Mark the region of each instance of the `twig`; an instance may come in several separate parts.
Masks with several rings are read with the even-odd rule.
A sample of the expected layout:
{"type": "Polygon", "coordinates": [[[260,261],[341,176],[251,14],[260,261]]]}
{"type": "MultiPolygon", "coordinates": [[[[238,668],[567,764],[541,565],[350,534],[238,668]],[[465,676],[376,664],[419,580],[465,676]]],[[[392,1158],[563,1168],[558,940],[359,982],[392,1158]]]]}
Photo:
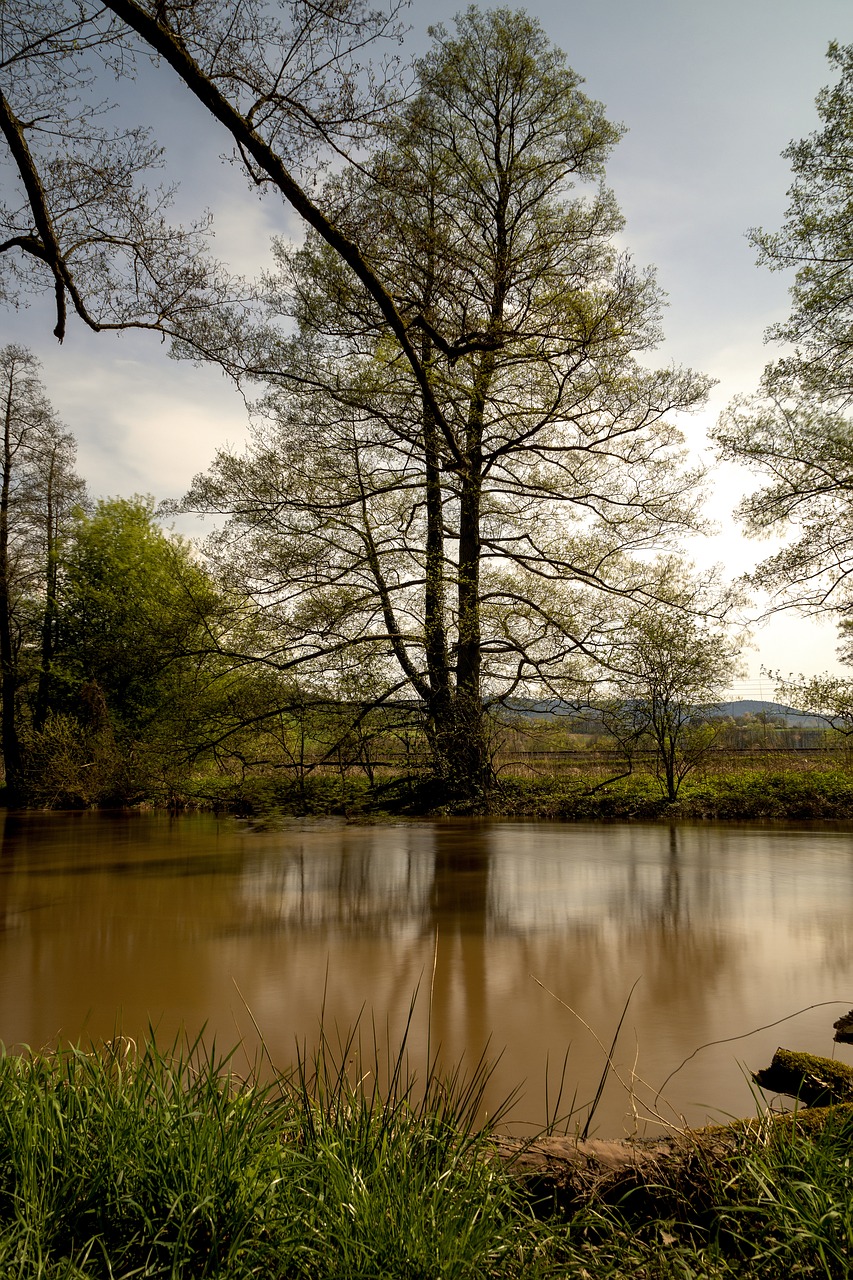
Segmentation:
{"type": "Polygon", "coordinates": [[[701,1045],[690,1054],[668,1075],[659,1088],[654,1099],[653,1106],[656,1106],[659,1098],[669,1082],[696,1056],[704,1049],[748,1038],[764,1030],[772,1028],[814,1009],[839,1004],[849,1004],[848,1000],[830,1000],[809,1005],[770,1023],[763,1025],[741,1034],[707,1042],[701,1045]]]}

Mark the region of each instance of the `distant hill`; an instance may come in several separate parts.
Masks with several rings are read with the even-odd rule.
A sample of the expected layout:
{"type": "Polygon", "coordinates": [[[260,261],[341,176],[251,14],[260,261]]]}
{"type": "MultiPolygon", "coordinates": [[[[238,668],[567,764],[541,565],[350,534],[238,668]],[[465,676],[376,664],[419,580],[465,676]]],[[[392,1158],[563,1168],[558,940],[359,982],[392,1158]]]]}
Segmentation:
{"type": "Polygon", "coordinates": [[[825,728],[828,722],[822,717],[801,713],[780,703],[759,700],[743,699],[719,704],[711,714],[738,719],[745,716],[755,717],[765,714],[774,720],[784,719],[788,726],[806,728],[825,728]]]}
{"type": "MultiPolygon", "coordinates": [[[[710,710],[711,715],[735,719],[748,716],[754,718],[763,715],[774,721],[783,720],[786,726],[800,728],[826,728],[827,722],[824,718],[800,713],[784,704],[762,700],[742,699],[725,702],[710,710]]],[[[585,709],[556,701],[516,699],[510,702],[506,708],[522,718],[538,719],[575,717],[580,720],[584,717],[585,709]]]]}

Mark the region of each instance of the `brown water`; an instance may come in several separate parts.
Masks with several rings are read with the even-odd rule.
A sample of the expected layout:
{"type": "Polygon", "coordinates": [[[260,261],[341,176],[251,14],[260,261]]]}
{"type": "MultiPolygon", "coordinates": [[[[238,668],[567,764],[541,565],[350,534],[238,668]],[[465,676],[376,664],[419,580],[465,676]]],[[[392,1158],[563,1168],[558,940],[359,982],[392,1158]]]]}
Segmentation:
{"type": "Polygon", "coordinates": [[[381,1035],[400,1036],[414,991],[420,987],[409,1046],[414,1064],[424,1063],[430,1005],[432,1044],[441,1043],[447,1062],[501,1052],[489,1104],[523,1083],[515,1119],[541,1125],[545,1118],[546,1064],[550,1064],[551,1105],[568,1045],[567,1102],[589,1103],[605,1060],[592,1032],[609,1045],[631,985],[638,980],[614,1059],[621,1081],[611,1076],[594,1127],[604,1135],[633,1130],[632,1097],[642,1118],[664,1079],[703,1044],[748,1032],[820,1001],[838,1002],[746,1038],[700,1050],[669,1082],[655,1109],[669,1119],[685,1114],[690,1122],[754,1110],[745,1070],[765,1065],[778,1043],[831,1055],[833,1020],[853,1004],[853,831],[835,829],[454,822],[369,826],[321,822],[296,823],[279,832],[258,832],[231,818],[30,814],[5,816],[0,865],[0,1037],[7,1046],[144,1034],[150,1021],[164,1042],[183,1027],[229,1049],[240,1039],[252,1057],[259,1028],[277,1066],[293,1062],[296,1043],[314,1044],[324,1000],[326,1029],[374,1020],[381,1035]]]}

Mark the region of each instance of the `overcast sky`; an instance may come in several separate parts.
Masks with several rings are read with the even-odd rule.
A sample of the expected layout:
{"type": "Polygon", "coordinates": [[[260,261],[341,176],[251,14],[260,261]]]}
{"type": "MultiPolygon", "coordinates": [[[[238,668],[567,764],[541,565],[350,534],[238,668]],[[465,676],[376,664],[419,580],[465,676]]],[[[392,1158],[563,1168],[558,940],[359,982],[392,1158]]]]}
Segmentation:
{"type": "MultiPolygon", "coordinates": [[[[535,0],[527,6],[586,81],[585,90],[629,129],[608,167],[608,179],[628,220],[623,239],[640,265],[654,264],[669,299],[662,357],[704,371],[718,380],[708,410],[684,423],[696,451],[703,451],[706,429],[734,394],[754,390],[770,351],[763,343],[764,329],[787,313],[789,278],[757,268],[745,235],[748,227],[781,225],[791,173],[779,152],[817,126],[814,97],[831,76],[825,56],[829,40],[853,41],[853,6],[849,0],[715,0],[535,0]]],[[[52,318],[47,303],[36,303],[26,312],[0,314],[0,340],[25,343],[42,359],[47,392],[79,444],[79,468],[96,496],[152,493],[157,499],[178,496],[224,442],[239,444],[245,435],[245,413],[239,396],[217,372],[169,360],[166,348],[151,335],[94,335],[72,322],[62,347],[51,338],[52,318]]],[[[216,253],[238,270],[252,272],[265,266],[271,234],[299,235],[299,222],[281,202],[254,198],[235,169],[218,162],[224,141],[166,67],[153,78],[119,93],[169,148],[171,171],[182,179],[178,210],[189,215],[209,206],[215,217],[216,253]]],[[[738,696],[772,697],[772,682],[759,676],[760,667],[812,673],[835,666],[835,629],[786,615],[757,630],[747,679],[736,686],[738,696]]],[[[732,577],[766,554],[766,545],[740,539],[730,516],[735,499],[754,485],[751,476],[729,467],[718,475],[710,507],[721,528],[714,542],[691,550],[701,562],[721,561],[732,577]]],[[[451,20],[461,6],[453,0],[416,0],[408,12],[411,48],[424,48],[428,23],[451,20]]]]}

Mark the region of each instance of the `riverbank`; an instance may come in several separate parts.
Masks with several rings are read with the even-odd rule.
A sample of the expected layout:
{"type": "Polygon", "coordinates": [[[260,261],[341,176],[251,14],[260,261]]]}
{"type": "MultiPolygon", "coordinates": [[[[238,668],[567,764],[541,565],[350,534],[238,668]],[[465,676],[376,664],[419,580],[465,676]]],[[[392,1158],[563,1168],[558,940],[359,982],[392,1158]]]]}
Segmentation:
{"type": "MultiPolygon", "coordinates": [[[[812,769],[734,770],[689,778],[682,784],[677,801],[670,803],[654,777],[640,774],[602,783],[584,776],[524,778],[501,777],[483,809],[484,814],[496,817],[558,821],[633,820],[658,821],[715,819],[729,821],[797,820],[853,820],[853,774],[845,769],[812,769]]],[[[295,784],[288,778],[250,777],[234,782],[223,778],[199,780],[170,801],[179,807],[225,810],[271,822],[278,817],[335,815],[356,818],[444,816],[451,812],[430,785],[405,778],[387,779],[372,786],[364,776],[350,773],[341,778],[317,773],[295,784]]],[[[151,797],[154,805],[167,803],[166,797],[151,797]]]]}
{"type": "Polygon", "coordinates": [[[698,1140],[676,1179],[662,1176],[608,1207],[594,1192],[569,1207],[541,1194],[516,1165],[497,1158],[493,1129],[476,1122],[485,1074],[429,1081],[418,1093],[398,1058],[382,1091],[369,1071],[354,1085],[325,1045],[313,1060],[268,1083],[239,1077],[232,1061],[215,1061],[196,1046],[180,1053],[118,1041],[98,1051],[0,1058],[0,1263],[3,1275],[78,1280],[140,1276],[193,1280],[302,1280],[408,1280],[563,1277],[754,1277],[848,1275],[853,1237],[853,1202],[848,1155],[853,1133],[849,1108],[839,1108],[809,1135],[794,1123],[755,1124],[727,1142],[723,1160],[698,1140]]]}

